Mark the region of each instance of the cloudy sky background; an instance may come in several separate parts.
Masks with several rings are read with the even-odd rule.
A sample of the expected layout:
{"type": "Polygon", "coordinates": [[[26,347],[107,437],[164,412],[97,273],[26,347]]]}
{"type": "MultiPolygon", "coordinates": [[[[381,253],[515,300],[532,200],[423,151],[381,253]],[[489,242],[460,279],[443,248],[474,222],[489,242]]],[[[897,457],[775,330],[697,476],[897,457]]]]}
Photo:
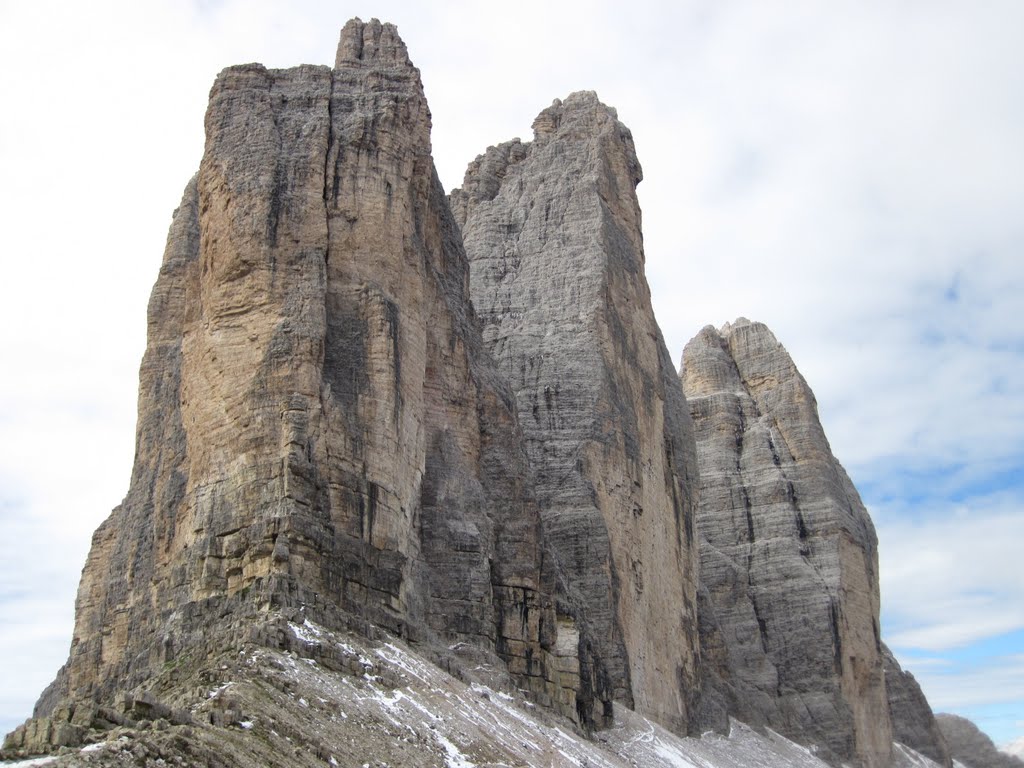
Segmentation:
{"type": "Polygon", "coordinates": [[[489,144],[530,134],[531,119],[555,97],[591,88],[631,127],[646,178],[638,189],[644,214],[647,267],[657,314],[674,358],[701,327],[745,316],[766,322],[791,353],[817,395],[825,430],[873,514],[881,542],[883,635],[920,682],[935,709],[969,715],[1000,744],[1024,734],[1024,61],[1024,2],[759,1],[446,3],[234,0],[94,0],[90,3],[0,0],[0,229],[3,233],[0,319],[0,732],[20,723],[68,653],[75,591],[91,533],[127,490],[133,452],[137,372],[145,341],[145,306],[159,265],[170,215],[201,158],[206,97],[217,71],[232,63],[260,61],[270,66],[333,62],[338,30],[352,15],[396,22],[422,75],[434,120],[434,155],[445,187],[458,186],[466,164],[489,144]]]}

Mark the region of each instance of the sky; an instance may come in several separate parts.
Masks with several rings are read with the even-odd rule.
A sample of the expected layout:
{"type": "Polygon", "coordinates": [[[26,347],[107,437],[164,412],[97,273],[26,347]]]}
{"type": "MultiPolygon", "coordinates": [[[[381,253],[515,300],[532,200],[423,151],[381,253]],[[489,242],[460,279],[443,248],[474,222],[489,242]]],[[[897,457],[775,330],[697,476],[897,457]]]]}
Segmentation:
{"type": "Polygon", "coordinates": [[[0,291],[0,718],[3,733],[28,716],[33,702],[68,654],[77,584],[92,532],[127,491],[133,453],[138,367],[145,344],[145,311],[173,210],[202,156],[205,100],[218,70],[255,60],[274,67],[333,63],[338,31],[349,17],[377,18],[397,24],[423,80],[433,117],[433,152],[444,187],[459,186],[465,166],[490,144],[531,135],[531,120],[553,100],[579,89],[595,90],[632,130],[645,178],[638,187],[654,308],[674,359],[699,328],[745,317],[766,322],[789,351],[815,392],[826,433],[873,515],[880,541],[883,637],[921,684],[934,709],[968,715],[1000,745],[1024,736],[1024,215],[1024,2],[723,0],[473,3],[222,0],[95,0],[88,2],[0,0],[0,231],[3,237],[0,291]]]}

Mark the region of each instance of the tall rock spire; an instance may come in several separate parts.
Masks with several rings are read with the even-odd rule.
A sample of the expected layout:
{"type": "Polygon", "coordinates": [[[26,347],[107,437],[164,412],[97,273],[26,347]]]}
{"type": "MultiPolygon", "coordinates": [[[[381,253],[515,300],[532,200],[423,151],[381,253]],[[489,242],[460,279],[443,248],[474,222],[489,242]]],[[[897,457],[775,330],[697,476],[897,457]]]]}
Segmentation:
{"type": "Polygon", "coordinates": [[[219,75],[211,91],[204,158],[176,213],[149,309],[149,341],[141,371],[136,465],[127,497],[96,532],[80,586],[70,660],[36,714],[48,716],[62,699],[107,704],[176,658],[216,625],[230,635],[230,616],[275,607],[303,608],[327,625],[352,616],[444,652],[461,642],[502,658],[519,684],[545,703],[558,698],[557,676],[547,673],[555,638],[552,575],[543,563],[538,512],[512,394],[486,354],[469,298],[468,263],[430,155],[430,117],[419,78],[393,25],[352,21],[342,31],[336,66],[269,70],[259,65],[231,66],[219,75]]]}
{"type": "Polygon", "coordinates": [[[644,269],[640,211],[634,189],[642,176],[630,132],[592,92],[579,92],[543,110],[534,122],[534,142],[512,141],[489,149],[469,166],[463,188],[450,196],[470,260],[473,302],[484,323],[484,338],[502,372],[511,380],[536,477],[545,537],[563,578],[559,602],[564,620],[575,622],[582,679],[578,701],[582,713],[600,723],[610,712],[611,701],[621,701],[677,730],[688,729],[697,680],[694,513],[696,482],[694,447],[688,409],[652,309],[644,269]]]}
{"type": "Polygon", "coordinates": [[[701,476],[701,492],[698,518],[702,589],[707,591],[701,623],[706,644],[705,707],[755,725],[766,725],[794,739],[823,747],[832,759],[855,760],[870,768],[888,765],[892,740],[880,639],[877,542],[872,522],[846,473],[833,456],[818,419],[815,397],[784,348],[764,325],[742,319],[719,330],[707,326],[685,347],[682,376],[694,423],[701,476]]]}

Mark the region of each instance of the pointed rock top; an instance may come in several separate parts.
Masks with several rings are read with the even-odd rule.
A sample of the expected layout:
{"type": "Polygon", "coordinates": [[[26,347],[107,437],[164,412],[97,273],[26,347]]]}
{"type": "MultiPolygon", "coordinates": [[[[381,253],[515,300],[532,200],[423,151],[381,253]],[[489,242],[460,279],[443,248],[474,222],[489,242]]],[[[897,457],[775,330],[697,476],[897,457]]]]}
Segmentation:
{"type": "Polygon", "coordinates": [[[767,364],[779,376],[783,370],[786,378],[798,378],[799,374],[788,352],[779,342],[771,330],[763,323],[740,317],[731,322],[727,322],[717,329],[710,325],[706,326],[685,346],[680,372],[688,398],[739,388],[742,380],[751,374],[749,368],[767,364]]]}
{"type": "Polygon", "coordinates": [[[364,23],[357,17],[346,23],[341,32],[336,56],[335,69],[360,63],[374,63],[386,65],[412,66],[407,49],[399,34],[396,26],[389,23],[382,23],[376,18],[364,23]]]}
{"type": "Polygon", "coordinates": [[[604,142],[610,137],[614,143],[620,144],[624,151],[629,175],[634,186],[643,179],[642,169],[637,158],[631,132],[618,118],[617,111],[601,102],[594,91],[576,91],[563,100],[555,99],[551,106],[542,111],[533,122],[534,142],[540,147],[555,139],[581,140],[586,141],[598,140],[604,142]]]}
{"type": "Polygon", "coordinates": [[[602,103],[594,91],[578,91],[572,93],[564,100],[555,98],[551,106],[542,111],[534,121],[532,126],[536,141],[542,141],[544,137],[557,133],[562,125],[577,121],[584,121],[592,125],[604,121],[617,121],[617,113],[615,109],[602,103]]]}

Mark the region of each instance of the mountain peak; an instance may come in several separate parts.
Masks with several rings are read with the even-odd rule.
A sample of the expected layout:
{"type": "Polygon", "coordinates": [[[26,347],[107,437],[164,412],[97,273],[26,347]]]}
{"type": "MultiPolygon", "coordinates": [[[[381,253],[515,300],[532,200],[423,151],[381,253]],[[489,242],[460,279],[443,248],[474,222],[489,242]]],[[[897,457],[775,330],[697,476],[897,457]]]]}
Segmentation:
{"type": "Polygon", "coordinates": [[[375,18],[366,23],[355,17],[345,24],[341,32],[336,56],[335,69],[361,62],[383,64],[393,64],[401,66],[412,66],[405,44],[401,38],[395,25],[381,22],[375,18]]]}

